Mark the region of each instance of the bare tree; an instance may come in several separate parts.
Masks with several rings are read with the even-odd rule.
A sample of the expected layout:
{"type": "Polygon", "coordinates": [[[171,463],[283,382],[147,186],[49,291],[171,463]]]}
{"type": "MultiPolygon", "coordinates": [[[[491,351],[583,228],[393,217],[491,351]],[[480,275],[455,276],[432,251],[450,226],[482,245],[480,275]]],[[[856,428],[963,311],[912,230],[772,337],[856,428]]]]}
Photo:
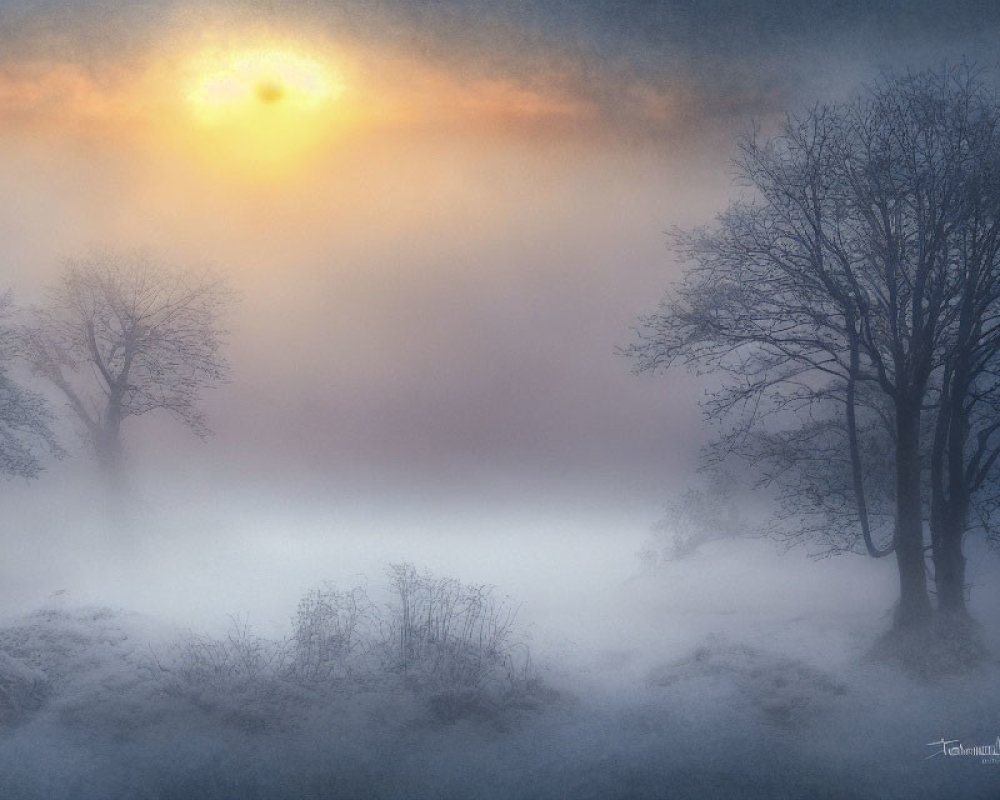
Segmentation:
{"type": "Polygon", "coordinates": [[[164,411],[202,437],[209,431],[197,404],[203,390],[225,380],[229,369],[222,351],[225,336],[220,317],[234,296],[223,279],[173,267],[145,251],[122,252],[105,250],[66,262],[58,282],[50,288],[46,304],[34,311],[33,322],[22,330],[22,347],[34,370],[64,394],[102,469],[118,489],[123,479],[122,426],[125,420],[158,410],[164,411]]]}
{"type": "Polygon", "coordinates": [[[665,515],[653,525],[648,537],[638,555],[645,564],[652,567],[690,556],[708,542],[746,535],[752,530],[751,524],[740,510],[735,479],[730,474],[720,471],[712,473],[702,487],[689,487],[672,498],[665,507],[665,515]]]}
{"type": "MultiPolygon", "coordinates": [[[[21,386],[12,379],[3,365],[16,354],[15,334],[10,327],[4,326],[0,328],[0,474],[30,478],[36,477],[42,468],[38,452],[44,451],[54,454],[61,454],[51,429],[52,415],[41,396],[21,386]]],[[[12,304],[10,292],[0,295],[0,320],[9,314],[12,304]]]]}
{"type": "Polygon", "coordinates": [[[981,118],[979,123],[988,125],[994,148],[990,159],[983,159],[966,178],[969,190],[964,198],[963,219],[955,229],[956,248],[960,256],[955,262],[952,304],[955,310],[953,331],[946,341],[943,362],[935,385],[934,420],[929,461],[931,547],[939,608],[952,614],[967,615],[963,539],[971,524],[970,516],[975,506],[984,502],[988,487],[995,486],[997,461],[1000,456],[1000,148],[997,116],[981,118]]]}
{"type": "MultiPolygon", "coordinates": [[[[931,615],[925,568],[925,464],[930,451],[926,423],[943,419],[942,410],[970,404],[978,390],[956,376],[955,357],[972,346],[983,364],[997,353],[993,304],[973,273],[978,269],[997,277],[998,185],[992,177],[998,172],[998,106],[972,69],[960,68],[887,79],[848,105],[818,106],[787,122],[780,136],[763,143],[755,133],[744,138],[736,168],[753,197],[732,204],[713,228],[677,234],[678,249],[690,265],[683,282],[655,315],[646,318],[631,352],[638,370],[660,370],[679,362],[721,374],[725,381],[706,405],[708,416],[727,422],[720,448],[782,465],[771,474],[780,479],[819,441],[848,468],[852,514],[870,556],[895,555],[901,585],[895,628],[920,627],[931,615]],[[863,439],[866,431],[891,451],[892,541],[880,543],[873,538],[868,496],[873,485],[863,439]],[[963,305],[965,293],[980,298],[963,305]]],[[[946,448],[964,467],[990,457],[969,452],[958,432],[946,448]]],[[[965,533],[960,507],[968,508],[968,493],[952,492],[947,517],[965,533]]]]}

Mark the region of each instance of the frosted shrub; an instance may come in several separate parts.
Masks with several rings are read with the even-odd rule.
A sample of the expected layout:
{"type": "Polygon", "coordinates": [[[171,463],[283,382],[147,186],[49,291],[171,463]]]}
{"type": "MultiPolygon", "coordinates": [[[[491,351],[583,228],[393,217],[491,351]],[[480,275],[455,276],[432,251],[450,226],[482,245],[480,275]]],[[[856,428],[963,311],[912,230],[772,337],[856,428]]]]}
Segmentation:
{"type": "MultiPolygon", "coordinates": [[[[167,663],[157,662],[164,690],[171,696],[182,698],[224,723],[254,732],[292,724],[320,708],[349,708],[351,692],[407,694],[440,722],[472,717],[493,719],[505,707],[533,705],[538,696],[527,647],[514,636],[515,609],[504,599],[497,599],[490,587],[420,573],[410,564],[399,564],[389,567],[390,602],[380,606],[372,602],[362,586],[344,591],[329,585],[307,592],[299,603],[292,633],[286,643],[256,637],[245,622],[234,619],[227,635],[222,638],[192,636],[180,645],[167,663]]],[[[402,714],[408,703],[397,704],[402,714]]]]}
{"type": "Polygon", "coordinates": [[[514,640],[513,628],[516,612],[507,602],[496,598],[491,587],[466,584],[451,578],[438,578],[426,573],[418,573],[411,564],[395,564],[388,569],[393,600],[389,607],[388,618],[383,622],[381,648],[387,669],[403,675],[409,684],[434,688],[485,690],[492,694],[512,691],[527,681],[530,665],[526,646],[514,640]]]}
{"type": "Polygon", "coordinates": [[[297,679],[310,683],[329,683],[362,676],[366,671],[365,656],[371,649],[372,628],[377,618],[377,611],[362,586],[343,592],[327,584],[324,588],[310,590],[299,602],[292,645],[292,672],[297,679]]]}
{"type": "Polygon", "coordinates": [[[279,675],[286,663],[287,649],[283,644],[264,639],[253,633],[245,620],[233,617],[227,635],[221,639],[195,636],[188,639],[182,647],[182,657],[176,668],[179,674],[193,683],[217,686],[221,684],[252,683],[279,675]]]}
{"type": "Polygon", "coordinates": [[[200,708],[238,727],[254,730],[266,728],[269,720],[281,720],[287,707],[296,698],[285,678],[289,659],[287,644],[261,638],[252,632],[247,622],[234,617],[227,635],[219,639],[202,636],[191,636],[179,646],[168,664],[159,663],[165,692],[185,698],[200,708]]]}

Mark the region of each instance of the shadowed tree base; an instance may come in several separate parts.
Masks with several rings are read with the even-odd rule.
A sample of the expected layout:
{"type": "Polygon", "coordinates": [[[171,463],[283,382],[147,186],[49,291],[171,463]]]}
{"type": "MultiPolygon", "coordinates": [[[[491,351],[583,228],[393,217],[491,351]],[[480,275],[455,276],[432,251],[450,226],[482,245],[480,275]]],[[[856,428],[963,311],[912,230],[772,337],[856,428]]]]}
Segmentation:
{"type": "Polygon", "coordinates": [[[906,626],[895,626],[878,639],[867,654],[871,660],[890,665],[915,678],[930,680],[969,673],[982,667],[992,660],[992,654],[984,642],[979,624],[966,614],[937,613],[925,623],[906,626]]]}

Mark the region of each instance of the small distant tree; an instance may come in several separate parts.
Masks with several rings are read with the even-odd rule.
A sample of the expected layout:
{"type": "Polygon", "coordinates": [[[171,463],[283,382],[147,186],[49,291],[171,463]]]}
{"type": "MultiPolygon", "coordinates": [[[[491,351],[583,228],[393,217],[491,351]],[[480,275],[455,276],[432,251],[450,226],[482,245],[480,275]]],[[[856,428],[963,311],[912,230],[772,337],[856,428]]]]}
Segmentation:
{"type": "Polygon", "coordinates": [[[713,480],[704,488],[687,488],[667,504],[663,518],[653,525],[650,535],[639,554],[641,560],[651,566],[683,558],[694,553],[704,544],[711,541],[734,538],[747,532],[751,525],[740,512],[732,484],[727,477],[723,476],[713,480]]]}
{"type": "Polygon", "coordinates": [[[122,427],[125,420],[159,410],[165,411],[201,437],[209,431],[198,405],[203,390],[226,380],[229,368],[222,350],[225,334],[220,317],[234,296],[224,279],[172,266],[146,251],[103,250],[66,262],[57,283],[49,289],[45,304],[34,310],[33,319],[22,331],[22,350],[36,372],[64,394],[102,470],[115,488],[123,488],[122,427]]]}
{"type": "MultiPolygon", "coordinates": [[[[39,458],[40,450],[55,454],[61,453],[51,430],[52,415],[41,396],[22,387],[11,378],[4,364],[12,358],[16,351],[15,337],[11,328],[3,325],[0,329],[0,475],[36,478],[42,467],[39,458]]],[[[10,313],[12,302],[10,292],[0,295],[0,321],[10,313]]]]}

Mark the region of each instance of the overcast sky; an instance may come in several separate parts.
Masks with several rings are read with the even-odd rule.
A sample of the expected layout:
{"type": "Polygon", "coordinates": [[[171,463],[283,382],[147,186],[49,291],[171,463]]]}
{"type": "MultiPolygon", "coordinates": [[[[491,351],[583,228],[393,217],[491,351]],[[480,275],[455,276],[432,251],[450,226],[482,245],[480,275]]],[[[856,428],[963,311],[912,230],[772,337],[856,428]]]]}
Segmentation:
{"type": "Polygon", "coordinates": [[[36,301],[63,259],[97,244],[153,247],[179,263],[210,264],[227,274],[243,295],[230,320],[233,382],[205,398],[215,437],[203,445],[161,421],[132,420],[126,433],[135,459],[185,470],[196,460],[232,482],[310,483],[366,492],[448,498],[553,498],[649,508],[689,481],[704,434],[696,404],[701,391],[694,379],[634,377],[614,348],[629,341],[635,317],[653,309],[675,272],[665,230],[708,222],[733,193],[728,161],[739,132],[821,99],[844,98],[885,69],[917,68],[968,59],[992,68],[1000,11],[988,2],[633,2],[601,0],[526,2],[375,0],[202,3],[0,0],[0,260],[5,284],[25,303],[36,301]],[[287,52],[322,70],[331,89],[316,109],[271,108],[225,122],[192,105],[192,96],[246,53],[287,52]]]}

